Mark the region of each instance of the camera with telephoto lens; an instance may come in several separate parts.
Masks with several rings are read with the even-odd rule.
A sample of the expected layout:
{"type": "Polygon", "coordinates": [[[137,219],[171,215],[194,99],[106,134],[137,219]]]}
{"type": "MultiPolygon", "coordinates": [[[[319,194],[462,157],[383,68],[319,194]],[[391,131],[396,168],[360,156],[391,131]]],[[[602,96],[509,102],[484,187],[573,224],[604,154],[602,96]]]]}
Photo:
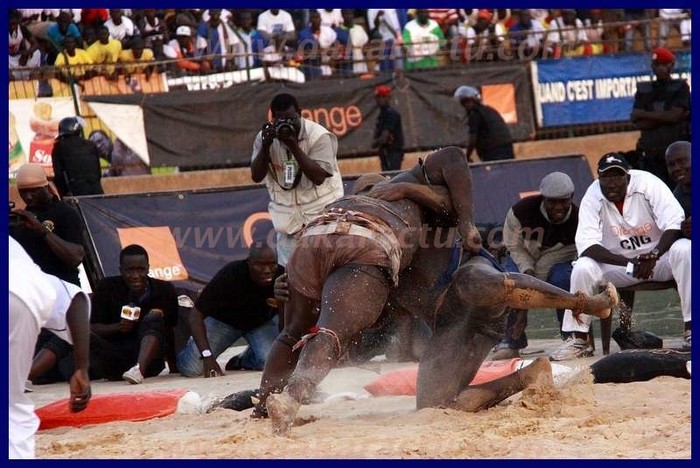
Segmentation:
{"type": "Polygon", "coordinates": [[[288,139],[294,137],[296,134],[296,129],[293,124],[294,119],[280,118],[271,123],[266,123],[264,127],[265,130],[272,129],[274,132],[274,137],[280,139],[288,139]]]}

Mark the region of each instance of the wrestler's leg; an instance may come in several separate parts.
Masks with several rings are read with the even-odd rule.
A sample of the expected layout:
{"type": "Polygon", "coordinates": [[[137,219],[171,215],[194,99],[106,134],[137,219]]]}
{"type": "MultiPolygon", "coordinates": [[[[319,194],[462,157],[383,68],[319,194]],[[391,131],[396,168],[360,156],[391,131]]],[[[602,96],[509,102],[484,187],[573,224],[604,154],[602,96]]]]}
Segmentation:
{"type": "Polygon", "coordinates": [[[475,308],[468,302],[463,301],[459,294],[457,286],[453,283],[447,291],[441,306],[438,310],[434,332],[421,358],[418,368],[418,381],[416,387],[416,405],[418,409],[429,407],[450,406],[461,390],[468,386],[491,349],[502,338],[505,327],[505,307],[497,306],[491,309],[475,308]]]}
{"type": "Polygon", "coordinates": [[[286,383],[289,376],[295,368],[299,355],[298,351],[292,351],[292,347],[306,334],[316,321],[317,317],[314,313],[315,301],[300,294],[290,286],[290,296],[284,311],[284,329],[274,341],[267,358],[263,372],[260,386],[259,399],[254,416],[261,417],[266,416],[265,404],[269,395],[274,392],[280,392],[286,383]]]}
{"type": "Polygon", "coordinates": [[[545,385],[554,388],[551,364],[547,357],[539,357],[531,364],[506,376],[478,385],[466,387],[449,407],[468,412],[475,412],[489,408],[532,385],[536,384],[545,385]]]}
{"type": "Polygon", "coordinates": [[[311,395],[333,367],[353,336],[364,329],[373,325],[381,313],[392,286],[389,280],[380,268],[368,265],[346,265],[334,271],[325,281],[322,296],[321,306],[317,326],[324,331],[312,336],[302,349],[297,365],[289,379],[284,392],[280,395],[271,395],[268,401],[268,409],[273,422],[273,431],[280,434],[286,433],[290,428],[299,405],[311,395]]]}
{"type": "Polygon", "coordinates": [[[531,276],[517,273],[502,273],[494,269],[490,264],[478,258],[473,258],[456,272],[452,281],[457,284],[460,296],[470,303],[478,307],[490,307],[497,304],[518,309],[545,308],[570,309],[580,313],[606,318],[610,315],[610,309],[618,304],[619,300],[615,287],[610,283],[602,293],[594,296],[590,296],[580,293],[573,294],[531,276]]]}

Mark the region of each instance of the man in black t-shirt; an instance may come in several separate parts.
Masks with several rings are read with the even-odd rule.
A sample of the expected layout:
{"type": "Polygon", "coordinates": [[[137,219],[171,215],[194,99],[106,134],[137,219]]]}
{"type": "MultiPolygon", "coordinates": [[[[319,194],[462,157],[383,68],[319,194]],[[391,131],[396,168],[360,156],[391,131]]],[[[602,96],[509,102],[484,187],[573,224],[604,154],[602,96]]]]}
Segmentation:
{"type": "Polygon", "coordinates": [[[170,371],[174,373],[174,342],[172,330],[177,325],[178,313],[178,303],[176,291],[172,283],[148,277],[149,267],[149,255],[141,245],[133,244],[123,248],[120,254],[120,275],[103,278],[96,287],[92,297],[90,360],[95,377],[116,380],[122,379],[132,384],[141,384],[145,377],[157,376],[164,370],[166,356],[170,371]],[[139,314],[125,314],[124,305],[130,309],[139,308],[139,314]]]}
{"type": "Polygon", "coordinates": [[[375,88],[375,98],[380,111],[376,124],[372,145],[373,148],[378,148],[381,166],[382,171],[400,170],[402,161],[404,156],[404,142],[401,119],[401,116],[398,111],[390,106],[390,102],[391,88],[383,85],[375,88]]]}
{"type": "Polygon", "coordinates": [[[514,159],[512,138],[509,128],[497,110],[481,103],[481,95],[476,88],[469,86],[461,86],[454,92],[454,98],[465,108],[469,129],[469,137],[467,151],[467,160],[472,163],[472,154],[475,150],[481,161],[489,161],[509,159],[514,159]]]}
{"type": "Polygon", "coordinates": [[[209,377],[222,376],[223,372],[216,360],[218,356],[242,337],[248,342],[249,348],[239,359],[239,368],[259,370],[263,368],[268,354],[273,342],[279,333],[277,306],[274,299],[273,286],[274,280],[283,273],[283,268],[277,264],[277,257],[275,251],[267,245],[259,246],[251,246],[247,259],[231,262],[218,271],[198,297],[192,310],[189,315],[189,323],[192,334],[184,348],[177,355],[177,365],[181,374],[189,377],[200,376],[209,377]]]}
{"type": "Polygon", "coordinates": [[[84,256],[80,230],[81,222],[77,212],[64,202],[59,200],[51,191],[43,168],[36,164],[24,164],[18,171],[16,180],[19,194],[26,205],[26,210],[17,209],[13,211],[19,218],[19,225],[11,228],[10,233],[27,252],[34,262],[46,273],[80,286],[78,267],[84,256]]]}
{"type": "Polygon", "coordinates": [[[638,83],[630,118],[635,127],[641,131],[636,149],[642,160],[643,169],[652,173],[663,180],[669,187],[673,185],[666,168],[665,155],[667,147],[673,142],[690,139],[690,89],[686,79],[673,79],[671,75],[675,62],[675,55],[666,48],[656,48],[652,53],[652,70],[656,77],[655,81],[638,83]]]}

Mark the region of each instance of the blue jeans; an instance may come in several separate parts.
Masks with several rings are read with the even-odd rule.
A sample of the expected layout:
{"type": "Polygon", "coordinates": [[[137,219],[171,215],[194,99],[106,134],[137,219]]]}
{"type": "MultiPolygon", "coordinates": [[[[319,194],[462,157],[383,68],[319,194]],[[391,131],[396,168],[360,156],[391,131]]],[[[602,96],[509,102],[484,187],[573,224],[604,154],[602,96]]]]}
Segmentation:
{"type": "MultiPolygon", "coordinates": [[[[525,328],[527,321],[526,312],[519,312],[515,310],[510,310],[507,320],[505,336],[500,345],[515,349],[522,349],[527,347],[528,343],[526,334],[524,331],[518,336],[514,336],[513,332],[514,328],[525,328]],[[524,320],[525,324],[519,323],[524,320]]],[[[548,273],[547,282],[568,292],[570,288],[570,278],[573,267],[571,262],[554,264],[548,273]]],[[[559,324],[560,334],[563,339],[567,339],[572,333],[561,331],[564,313],[564,309],[557,309],[557,317],[559,324]]],[[[504,266],[508,272],[519,272],[518,268],[509,256],[504,260],[504,266]]]]}
{"type": "MultiPolygon", "coordinates": [[[[247,341],[249,349],[243,354],[241,364],[246,368],[262,370],[271,347],[279,332],[277,315],[264,324],[246,333],[211,317],[205,317],[204,321],[207,337],[213,357],[216,358],[242,337],[247,341]]],[[[188,377],[203,376],[203,367],[200,352],[191,336],[185,346],[177,355],[177,364],[179,372],[183,375],[188,377]]]]}

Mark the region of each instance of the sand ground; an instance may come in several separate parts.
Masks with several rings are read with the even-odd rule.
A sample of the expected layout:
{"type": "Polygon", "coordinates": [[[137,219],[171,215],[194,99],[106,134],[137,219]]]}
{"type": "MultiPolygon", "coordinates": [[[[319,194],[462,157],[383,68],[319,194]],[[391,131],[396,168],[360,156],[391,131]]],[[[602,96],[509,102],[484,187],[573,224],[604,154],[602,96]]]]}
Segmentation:
{"type": "MultiPolygon", "coordinates": [[[[669,377],[627,384],[593,384],[586,366],[602,356],[598,342],[596,357],[562,363],[555,370],[556,391],[534,387],[514,396],[489,410],[474,414],[444,409],[415,410],[415,398],[408,396],[372,397],[362,388],[380,374],[417,365],[413,363],[370,362],[357,367],[343,367],[333,370],[318,389],[331,399],[302,407],[290,436],[272,436],[270,421],[250,419],[250,410],[239,412],[220,408],[209,413],[178,414],[142,422],[118,422],[74,428],[58,428],[37,433],[37,458],[183,458],[187,459],[254,458],[472,458],[536,459],[549,458],[654,458],[689,459],[691,455],[691,380],[669,377]]],[[[124,382],[93,382],[93,393],[141,392],[183,388],[196,392],[205,399],[220,398],[240,390],[256,388],[260,381],[260,372],[236,371],[219,378],[185,378],[178,375],[163,375],[146,380],[143,385],[129,385],[124,382]]],[[[65,397],[69,393],[65,384],[35,386],[31,395],[38,407],[65,397]]],[[[543,355],[558,346],[558,340],[532,340],[526,360],[543,355]]],[[[228,358],[240,349],[232,348],[218,358],[223,367],[228,358]]],[[[679,338],[664,339],[667,347],[680,345],[679,338]]]]}

